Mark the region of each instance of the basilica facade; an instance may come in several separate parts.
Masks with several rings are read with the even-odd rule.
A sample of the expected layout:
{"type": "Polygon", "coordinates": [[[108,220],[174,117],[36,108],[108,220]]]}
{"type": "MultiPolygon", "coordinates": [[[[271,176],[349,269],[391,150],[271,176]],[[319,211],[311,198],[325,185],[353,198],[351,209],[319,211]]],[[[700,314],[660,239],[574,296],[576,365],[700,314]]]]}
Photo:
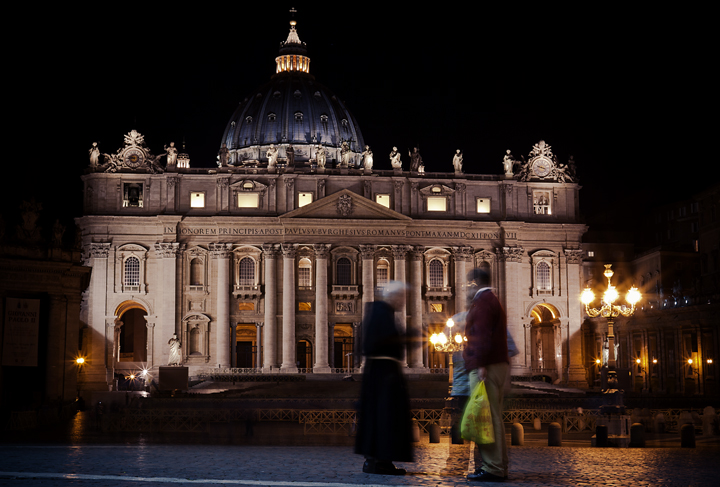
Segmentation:
{"type": "Polygon", "coordinates": [[[93,268],[80,319],[86,324],[84,388],[107,389],[116,375],[156,369],[169,363],[188,367],[191,377],[225,368],[235,373],[332,374],[360,368],[363,312],[391,279],[409,284],[405,305],[397,315],[409,338],[406,357],[407,372],[421,374],[446,367],[446,355],[435,352],[428,338],[465,307],[466,274],[473,267],[486,267],[508,316],[509,329],[521,353],[512,359],[512,375],[542,375],[572,383],[586,383],[581,337],[582,237],[586,230],[579,217],[579,188],[570,165],[559,164],[550,146],[540,140],[522,162],[506,155],[504,174],[482,175],[467,173],[460,158],[448,163],[448,173],[426,173],[419,157],[409,161],[394,160],[392,170],[376,170],[356,121],[334,95],[311,77],[306,49],[292,23],[289,37],[282,46],[272,81],[242,103],[225,128],[215,169],[196,168],[170,144],[160,156],[154,155],[139,132],[131,131],[113,154],[104,154],[93,144],[88,172],[84,175],[84,215],[75,221],[81,230],[85,264],[93,268]],[[179,355],[170,351],[175,339],[180,343],[179,355]]]}

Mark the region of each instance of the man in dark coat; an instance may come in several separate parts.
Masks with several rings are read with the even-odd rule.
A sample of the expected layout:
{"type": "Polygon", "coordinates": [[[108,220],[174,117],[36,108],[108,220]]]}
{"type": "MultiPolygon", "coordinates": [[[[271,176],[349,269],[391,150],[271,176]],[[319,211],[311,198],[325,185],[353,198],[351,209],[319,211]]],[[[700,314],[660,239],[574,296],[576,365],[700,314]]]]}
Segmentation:
{"type": "Polygon", "coordinates": [[[502,418],[504,391],[509,372],[509,365],[506,315],[498,299],[491,290],[489,274],[481,269],[474,269],[468,276],[468,280],[474,282],[479,288],[473,300],[467,316],[466,329],[467,344],[463,353],[466,370],[470,371],[469,377],[470,389],[474,390],[480,381],[484,381],[490,406],[495,439],[494,443],[475,446],[475,459],[476,471],[467,476],[468,480],[488,482],[499,482],[507,478],[508,462],[504,425],[502,418]]]}
{"type": "Polygon", "coordinates": [[[411,420],[408,394],[402,371],[405,348],[405,340],[399,331],[395,319],[395,311],[400,309],[405,298],[405,284],[393,280],[385,288],[384,301],[373,302],[369,308],[363,324],[363,353],[365,360],[359,409],[359,420],[355,452],[366,457],[362,472],[391,475],[404,475],[406,471],[393,465],[392,461],[413,462],[411,420]]]}

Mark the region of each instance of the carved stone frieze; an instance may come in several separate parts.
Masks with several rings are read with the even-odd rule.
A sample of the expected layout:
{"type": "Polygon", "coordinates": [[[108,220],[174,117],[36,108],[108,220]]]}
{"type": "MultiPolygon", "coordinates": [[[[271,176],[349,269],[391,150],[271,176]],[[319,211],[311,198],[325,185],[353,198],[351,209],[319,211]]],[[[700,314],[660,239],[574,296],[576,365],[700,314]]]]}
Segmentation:
{"type": "Polygon", "coordinates": [[[337,213],[342,216],[345,217],[351,216],[354,210],[354,206],[352,198],[350,195],[344,194],[339,197],[337,201],[337,213]]]}
{"type": "Polygon", "coordinates": [[[498,249],[501,260],[505,262],[513,262],[518,263],[522,262],[522,258],[524,253],[524,249],[520,247],[503,247],[502,249],[498,249]]]}
{"type": "Polygon", "coordinates": [[[330,244],[314,244],[313,247],[316,259],[327,259],[329,252],[330,248],[330,244]]]}
{"type": "Polygon", "coordinates": [[[209,250],[211,254],[213,259],[226,259],[231,257],[232,253],[232,244],[228,243],[210,243],[209,246],[209,250]]]}

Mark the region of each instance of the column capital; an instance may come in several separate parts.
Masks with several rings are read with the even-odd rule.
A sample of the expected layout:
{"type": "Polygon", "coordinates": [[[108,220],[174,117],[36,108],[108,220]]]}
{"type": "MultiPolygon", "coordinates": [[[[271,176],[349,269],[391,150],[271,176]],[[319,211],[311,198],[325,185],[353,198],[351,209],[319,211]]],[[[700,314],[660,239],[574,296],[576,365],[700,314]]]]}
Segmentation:
{"type": "Polygon", "coordinates": [[[329,244],[314,244],[313,247],[314,252],[317,259],[327,259],[331,245],[329,244]]]}
{"type": "Polygon", "coordinates": [[[87,251],[90,258],[103,258],[107,260],[111,244],[109,243],[93,243],[88,246],[87,251]]]}
{"type": "Polygon", "coordinates": [[[415,261],[419,261],[423,259],[423,255],[425,250],[425,246],[411,246],[410,248],[411,260],[415,261]]]}
{"type": "Polygon", "coordinates": [[[580,249],[564,249],[563,252],[567,260],[567,264],[581,264],[584,255],[584,251],[580,249]]]}
{"type": "Polygon", "coordinates": [[[257,328],[262,328],[264,326],[264,322],[256,322],[255,324],[257,328]]]}
{"type": "Polygon", "coordinates": [[[263,255],[265,259],[273,259],[277,257],[280,251],[279,252],[278,245],[276,244],[262,244],[263,255]]]}
{"type": "Polygon", "coordinates": [[[373,245],[359,245],[362,260],[371,260],[374,258],[375,246],[373,245]]]}
{"type": "Polygon", "coordinates": [[[213,259],[228,259],[231,255],[232,244],[228,243],[209,243],[208,247],[211,253],[213,259]]]}
{"type": "Polygon", "coordinates": [[[294,259],[297,251],[297,244],[286,243],[282,243],[284,244],[281,244],[282,251],[284,258],[290,259],[294,259]]]}
{"type": "Polygon", "coordinates": [[[505,262],[513,262],[518,263],[522,262],[522,258],[525,250],[521,247],[504,247],[501,249],[497,249],[497,253],[500,259],[505,262]]]}
{"type": "Polygon", "coordinates": [[[393,258],[395,260],[405,260],[409,247],[405,245],[392,245],[391,248],[392,248],[393,258]]]}
{"type": "Polygon", "coordinates": [[[179,252],[185,249],[185,245],[177,242],[171,242],[169,243],[158,243],[154,244],[155,252],[157,257],[162,258],[176,258],[179,252]]]}

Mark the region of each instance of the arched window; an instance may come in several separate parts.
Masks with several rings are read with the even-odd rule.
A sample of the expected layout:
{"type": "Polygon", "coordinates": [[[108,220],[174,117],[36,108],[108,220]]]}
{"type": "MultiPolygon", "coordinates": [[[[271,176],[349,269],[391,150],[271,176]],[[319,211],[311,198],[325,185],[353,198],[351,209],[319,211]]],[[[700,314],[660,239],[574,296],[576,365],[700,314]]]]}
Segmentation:
{"type": "Polygon", "coordinates": [[[203,286],[203,264],[202,260],[198,258],[193,258],[190,264],[190,285],[195,286],[203,286]]]}
{"type": "Polygon", "coordinates": [[[337,260],[336,267],[337,285],[351,285],[351,261],[347,258],[344,257],[337,260]]]}
{"type": "Polygon", "coordinates": [[[443,287],[444,283],[443,276],[443,265],[441,261],[433,258],[429,265],[429,287],[436,288],[443,287]]]}
{"type": "Polygon", "coordinates": [[[550,267],[547,262],[542,261],[538,263],[536,268],[537,276],[537,289],[541,291],[548,291],[552,289],[550,267]]]}
{"type": "Polygon", "coordinates": [[[239,280],[238,285],[243,286],[251,286],[255,284],[255,262],[249,257],[245,257],[240,260],[239,266],[239,280]]]}
{"type": "Polygon", "coordinates": [[[382,288],[386,286],[388,282],[389,278],[389,262],[385,259],[380,259],[377,264],[376,271],[376,284],[378,288],[382,288]]]}
{"type": "Polygon", "coordinates": [[[140,264],[139,259],[133,256],[128,258],[125,262],[124,269],[124,282],[125,286],[139,286],[140,282],[140,264]]]}
{"type": "Polygon", "coordinates": [[[312,264],[309,258],[303,258],[299,260],[298,271],[298,285],[301,287],[312,287],[312,278],[311,276],[312,264]]]}

